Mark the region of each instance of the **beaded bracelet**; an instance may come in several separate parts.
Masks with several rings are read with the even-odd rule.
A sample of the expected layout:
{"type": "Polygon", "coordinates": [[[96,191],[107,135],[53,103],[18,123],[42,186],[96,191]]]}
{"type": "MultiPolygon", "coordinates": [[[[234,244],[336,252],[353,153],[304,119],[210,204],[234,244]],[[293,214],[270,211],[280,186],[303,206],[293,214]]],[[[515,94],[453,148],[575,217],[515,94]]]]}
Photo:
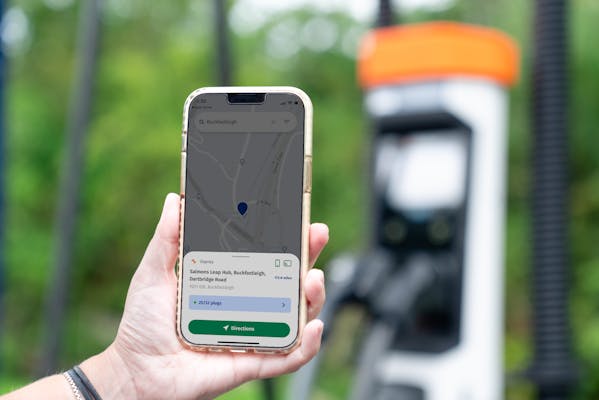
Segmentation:
{"type": "Polygon", "coordinates": [[[71,389],[76,400],[84,400],[79,389],[68,372],[64,372],[63,375],[67,381],[71,389]]]}
{"type": "Polygon", "coordinates": [[[102,400],[101,396],[98,393],[88,378],[78,365],[63,373],[65,378],[71,387],[74,395],[77,400],[102,400]]]}

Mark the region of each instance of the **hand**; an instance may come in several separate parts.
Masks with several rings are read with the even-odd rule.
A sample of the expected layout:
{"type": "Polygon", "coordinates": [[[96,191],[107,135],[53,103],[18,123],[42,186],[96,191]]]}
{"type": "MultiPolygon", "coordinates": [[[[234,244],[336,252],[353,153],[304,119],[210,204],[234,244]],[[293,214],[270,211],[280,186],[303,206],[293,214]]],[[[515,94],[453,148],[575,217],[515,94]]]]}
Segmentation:
{"type": "MultiPolygon", "coordinates": [[[[321,321],[314,318],[318,315],[325,299],[324,276],[321,270],[311,269],[304,280],[304,287],[308,305],[308,323],[304,328],[301,345],[287,355],[273,355],[195,352],[187,349],[178,340],[175,327],[177,284],[174,267],[178,253],[179,207],[179,196],[170,193],[166,199],[163,211],[155,233],[133,278],[127,296],[124,313],[115,341],[105,352],[82,363],[82,367],[105,399],[115,396],[131,399],[209,399],[252,379],[267,378],[297,370],[315,356],[319,350],[323,325],[321,321]]],[[[328,240],[328,228],[323,224],[312,224],[309,236],[310,267],[312,266],[328,240]]]]}

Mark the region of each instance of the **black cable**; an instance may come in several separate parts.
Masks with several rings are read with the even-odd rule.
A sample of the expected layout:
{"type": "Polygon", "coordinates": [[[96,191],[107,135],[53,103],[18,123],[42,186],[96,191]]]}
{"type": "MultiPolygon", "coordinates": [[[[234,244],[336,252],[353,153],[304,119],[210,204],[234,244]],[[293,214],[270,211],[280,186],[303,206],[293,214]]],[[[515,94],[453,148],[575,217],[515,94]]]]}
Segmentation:
{"type": "Polygon", "coordinates": [[[230,86],[232,83],[232,72],[230,52],[230,47],[228,31],[227,18],[226,0],[214,0],[214,10],[215,14],[214,23],[216,43],[217,76],[219,86],[230,86]]]}
{"type": "Polygon", "coordinates": [[[568,217],[568,148],[567,144],[568,110],[567,91],[568,87],[567,64],[567,2],[563,0],[536,0],[535,49],[533,76],[534,137],[533,184],[533,269],[534,337],[535,356],[531,372],[533,380],[538,384],[538,399],[567,399],[576,381],[576,370],[571,348],[571,335],[568,316],[568,237],[567,233],[568,217]]]}
{"type": "MultiPolygon", "coordinates": [[[[414,307],[420,297],[428,291],[438,278],[435,268],[435,258],[426,253],[411,255],[402,267],[386,277],[385,283],[376,285],[374,295],[371,299],[371,311],[374,317],[372,327],[368,329],[359,357],[351,391],[350,399],[355,400],[379,398],[375,393],[377,388],[382,388],[376,378],[377,374],[377,365],[392,349],[393,342],[414,311],[414,307]]],[[[403,399],[408,397],[401,396],[397,399],[403,399]]]]}
{"type": "Polygon", "coordinates": [[[394,24],[393,9],[392,0],[379,0],[379,7],[376,25],[380,27],[392,26],[394,24]]]}
{"type": "MultiPolygon", "coordinates": [[[[6,286],[5,245],[5,224],[6,220],[5,213],[6,196],[5,173],[6,164],[5,133],[5,118],[4,99],[6,83],[5,79],[6,75],[6,59],[4,49],[4,45],[0,49],[0,337],[5,329],[5,302],[4,302],[6,286]]],[[[4,15],[4,0],[0,0],[0,15],[4,15]]]]}
{"type": "Polygon", "coordinates": [[[55,240],[53,252],[53,269],[51,281],[45,303],[45,314],[44,351],[37,372],[39,376],[45,376],[57,369],[58,358],[62,341],[62,329],[66,312],[67,298],[69,290],[77,212],[79,201],[82,171],[84,164],[84,147],[91,111],[100,37],[101,0],[89,0],[82,2],[78,29],[77,68],[74,81],[65,140],[65,157],[62,172],[55,228],[55,240]]]}
{"type": "Polygon", "coordinates": [[[262,383],[264,398],[268,400],[274,399],[276,398],[275,393],[275,380],[272,378],[267,378],[262,380],[262,383]]]}

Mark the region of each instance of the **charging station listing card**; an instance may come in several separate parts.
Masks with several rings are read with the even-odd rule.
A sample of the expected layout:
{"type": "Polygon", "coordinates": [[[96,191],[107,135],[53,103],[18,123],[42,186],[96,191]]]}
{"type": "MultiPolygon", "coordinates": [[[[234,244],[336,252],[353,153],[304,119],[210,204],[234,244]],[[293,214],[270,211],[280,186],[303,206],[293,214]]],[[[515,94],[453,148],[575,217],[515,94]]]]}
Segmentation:
{"type": "Polygon", "coordinates": [[[183,259],[183,288],[182,307],[188,309],[183,314],[182,326],[185,336],[190,335],[201,341],[202,335],[233,335],[231,341],[237,335],[245,342],[247,335],[279,337],[282,331],[287,339],[297,333],[298,286],[300,269],[299,259],[291,253],[271,253],[205,252],[188,252],[183,259]]]}

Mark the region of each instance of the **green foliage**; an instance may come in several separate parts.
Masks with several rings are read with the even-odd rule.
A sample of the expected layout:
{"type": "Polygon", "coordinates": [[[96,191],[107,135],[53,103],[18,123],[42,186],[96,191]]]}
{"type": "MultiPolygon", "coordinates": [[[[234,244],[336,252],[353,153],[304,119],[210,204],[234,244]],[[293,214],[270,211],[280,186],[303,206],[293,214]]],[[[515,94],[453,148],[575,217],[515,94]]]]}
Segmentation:
{"type": "MultiPolygon", "coordinates": [[[[133,0],[105,2],[100,61],[96,79],[92,118],[87,139],[77,229],[74,242],[74,263],[61,364],[65,368],[105,347],[115,335],[129,281],[153,231],[166,192],[178,192],[181,113],[184,99],[194,88],[215,84],[215,59],[211,2],[179,0],[153,3],[151,8],[133,0]]],[[[7,248],[5,256],[8,268],[6,300],[7,313],[2,340],[2,374],[13,378],[0,382],[0,389],[7,389],[30,379],[41,353],[43,302],[52,268],[55,214],[64,148],[65,116],[68,108],[74,65],[78,3],[57,11],[40,2],[17,0],[13,4],[23,8],[29,19],[32,34],[29,48],[10,59],[7,101],[8,193],[7,248]]],[[[293,85],[303,88],[312,98],[315,108],[313,202],[313,220],[330,224],[332,240],[319,261],[322,267],[338,252],[358,249],[366,243],[368,127],[363,117],[361,93],[355,80],[355,62],[337,46],[323,53],[303,47],[286,58],[272,53],[270,46],[276,27],[302,27],[317,14],[309,9],[272,15],[261,28],[232,36],[235,85],[293,85]]],[[[594,46],[599,9],[596,0],[571,1],[571,187],[572,315],[576,349],[585,366],[580,398],[599,398],[599,238],[599,158],[595,138],[599,101],[599,55],[594,46]]],[[[431,13],[417,12],[401,16],[404,22],[445,19],[496,26],[516,38],[522,50],[522,74],[519,84],[511,91],[506,271],[507,275],[505,364],[507,372],[516,373],[526,368],[531,361],[529,272],[530,246],[530,79],[532,2],[462,0],[446,11],[431,13]]],[[[336,365],[352,363],[352,341],[334,337],[336,344],[326,360],[317,398],[340,398],[350,383],[351,370],[336,365]]],[[[343,34],[366,28],[344,14],[329,13],[324,16],[343,34]]],[[[260,387],[252,383],[222,398],[260,398],[260,387]]],[[[507,392],[508,399],[530,398],[531,387],[517,384],[507,392]]],[[[348,314],[338,322],[354,328],[359,317],[348,314]]]]}
{"type": "MultiPolygon", "coordinates": [[[[178,190],[181,115],[184,98],[195,88],[215,84],[214,59],[210,4],[179,1],[161,5],[161,12],[133,5],[132,16],[124,18],[106,9],[91,121],[87,138],[77,228],[74,243],[74,263],[69,298],[68,321],[65,326],[61,364],[64,368],[106,347],[116,332],[128,284],[157,220],[165,193],[178,190]]],[[[65,123],[75,65],[75,37],[78,6],[55,11],[44,5],[22,2],[32,27],[32,40],[29,50],[11,59],[8,99],[8,194],[7,249],[8,279],[6,332],[3,338],[3,367],[7,376],[31,377],[43,350],[43,304],[52,270],[55,213],[62,165],[65,123]]],[[[334,240],[322,258],[323,266],[333,253],[358,244],[361,236],[360,177],[363,162],[361,109],[352,60],[340,54],[302,51],[290,59],[273,61],[266,54],[265,40],[272,23],[267,23],[263,28],[247,36],[234,36],[237,85],[297,85],[311,94],[315,105],[315,136],[314,219],[329,222],[334,240]],[[349,213],[343,213],[334,198],[342,200],[349,213]]],[[[349,27],[351,22],[347,16],[331,15],[341,27],[349,27]]],[[[312,17],[312,13],[304,12],[292,17],[303,23],[312,17]]]]}

